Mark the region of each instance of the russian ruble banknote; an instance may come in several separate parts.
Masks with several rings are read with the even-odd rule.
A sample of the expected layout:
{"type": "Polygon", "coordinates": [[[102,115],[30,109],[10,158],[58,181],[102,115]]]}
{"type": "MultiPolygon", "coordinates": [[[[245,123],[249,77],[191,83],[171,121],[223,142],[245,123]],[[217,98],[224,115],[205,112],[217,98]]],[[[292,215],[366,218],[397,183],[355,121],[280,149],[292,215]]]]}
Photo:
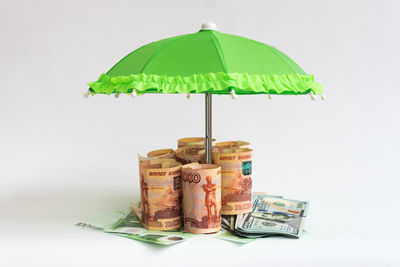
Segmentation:
{"type": "Polygon", "coordinates": [[[187,232],[199,234],[204,233],[214,233],[219,231],[221,227],[221,167],[214,164],[207,164],[191,163],[182,166],[182,170],[183,208],[184,230],[187,232]]]}
{"type": "MultiPolygon", "coordinates": [[[[222,178],[222,215],[234,215],[248,213],[251,211],[252,203],[252,150],[248,148],[225,148],[221,147],[213,150],[213,162],[221,166],[222,178]]],[[[237,143],[235,142],[224,142],[227,143],[237,143]]]]}
{"type": "MultiPolygon", "coordinates": [[[[205,138],[203,137],[187,137],[185,138],[181,138],[177,140],[177,144],[178,148],[193,145],[205,145],[205,138]]],[[[216,140],[217,139],[212,139],[212,144],[214,145],[216,140]]]]}
{"type": "Polygon", "coordinates": [[[181,175],[181,168],[182,164],[172,159],[156,159],[140,160],[139,158],[140,192],[142,207],[142,224],[146,229],[158,231],[179,229],[182,225],[182,213],[181,206],[182,198],[181,175]]]}

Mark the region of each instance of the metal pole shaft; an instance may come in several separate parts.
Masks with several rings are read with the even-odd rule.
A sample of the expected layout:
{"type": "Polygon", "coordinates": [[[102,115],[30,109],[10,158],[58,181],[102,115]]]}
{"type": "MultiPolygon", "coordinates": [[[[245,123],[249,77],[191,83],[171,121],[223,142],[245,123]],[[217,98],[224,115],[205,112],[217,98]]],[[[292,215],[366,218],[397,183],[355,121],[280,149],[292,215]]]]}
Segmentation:
{"type": "Polygon", "coordinates": [[[212,93],[206,93],[205,96],[205,143],[206,159],[206,163],[211,165],[212,161],[212,93]]]}

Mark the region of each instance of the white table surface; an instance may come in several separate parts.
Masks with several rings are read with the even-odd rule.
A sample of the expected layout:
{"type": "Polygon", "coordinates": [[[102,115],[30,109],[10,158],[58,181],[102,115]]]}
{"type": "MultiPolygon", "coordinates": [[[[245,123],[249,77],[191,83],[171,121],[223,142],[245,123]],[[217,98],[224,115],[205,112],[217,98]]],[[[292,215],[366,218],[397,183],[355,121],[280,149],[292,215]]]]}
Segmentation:
{"type": "Polygon", "coordinates": [[[201,235],[179,244],[169,247],[157,246],[98,232],[78,229],[74,227],[75,223],[88,220],[127,207],[137,196],[124,188],[111,186],[107,188],[68,188],[68,190],[56,190],[37,188],[18,194],[7,195],[3,192],[0,199],[1,214],[0,227],[0,266],[133,266],[140,263],[149,266],[163,265],[172,266],[197,266],[227,264],[235,266],[253,264],[261,266],[397,266],[400,262],[400,238],[395,223],[388,222],[381,212],[368,212],[369,208],[374,209],[374,203],[364,202],[367,207],[354,212],[347,210],[342,214],[335,214],[337,202],[333,199],[326,205],[311,203],[309,216],[305,227],[308,232],[299,239],[279,238],[266,238],[242,245],[201,235]]]}

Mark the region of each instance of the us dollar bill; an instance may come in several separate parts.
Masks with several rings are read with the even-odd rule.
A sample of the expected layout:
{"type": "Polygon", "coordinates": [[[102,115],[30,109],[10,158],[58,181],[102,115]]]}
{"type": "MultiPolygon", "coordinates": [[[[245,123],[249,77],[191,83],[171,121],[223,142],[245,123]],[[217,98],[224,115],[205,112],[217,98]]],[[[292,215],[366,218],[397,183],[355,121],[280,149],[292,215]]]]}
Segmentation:
{"type": "Polygon", "coordinates": [[[234,230],[235,230],[243,234],[250,234],[271,236],[272,235],[282,235],[299,238],[302,232],[307,214],[309,203],[308,201],[293,200],[280,197],[258,194],[254,194],[253,197],[252,213],[238,215],[236,218],[234,230]]]}

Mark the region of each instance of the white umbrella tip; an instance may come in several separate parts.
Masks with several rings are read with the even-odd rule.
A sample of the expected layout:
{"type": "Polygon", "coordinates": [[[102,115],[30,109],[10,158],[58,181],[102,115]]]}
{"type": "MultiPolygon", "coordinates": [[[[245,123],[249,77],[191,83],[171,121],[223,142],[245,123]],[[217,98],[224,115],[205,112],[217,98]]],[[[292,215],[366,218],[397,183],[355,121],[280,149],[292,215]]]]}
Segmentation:
{"type": "Polygon", "coordinates": [[[201,26],[201,30],[217,30],[217,27],[215,23],[209,22],[207,23],[203,23],[201,26]]]}

